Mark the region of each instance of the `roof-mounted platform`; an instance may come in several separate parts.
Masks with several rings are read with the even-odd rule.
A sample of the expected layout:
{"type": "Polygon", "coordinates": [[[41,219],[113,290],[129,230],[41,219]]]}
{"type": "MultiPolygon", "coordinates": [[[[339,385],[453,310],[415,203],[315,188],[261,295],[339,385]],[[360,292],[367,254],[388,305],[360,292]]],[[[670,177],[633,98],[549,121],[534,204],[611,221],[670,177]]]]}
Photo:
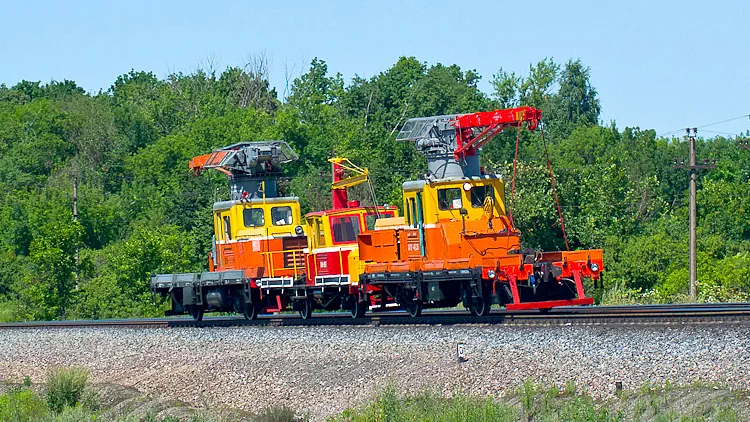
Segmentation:
{"type": "Polygon", "coordinates": [[[243,142],[218,149],[208,154],[196,157],[189,163],[191,169],[198,174],[204,169],[215,169],[233,175],[261,176],[261,175],[281,172],[281,165],[297,160],[298,156],[285,141],[259,141],[257,142],[243,142]]]}
{"type": "Polygon", "coordinates": [[[414,141],[417,149],[427,158],[430,177],[441,178],[478,176],[480,172],[478,155],[481,147],[507,127],[517,127],[526,121],[529,130],[535,130],[542,116],[541,110],[531,107],[516,108],[466,114],[446,115],[408,119],[395,139],[399,141],[414,141]]]}
{"type": "Polygon", "coordinates": [[[274,141],[243,142],[217,149],[211,153],[196,157],[189,162],[189,166],[193,173],[199,175],[203,169],[214,169],[227,175],[230,181],[231,200],[259,198],[265,197],[272,198],[277,196],[277,179],[282,173],[282,165],[289,163],[298,159],[297,155],[285,141],[272,140],[274,141]]]}

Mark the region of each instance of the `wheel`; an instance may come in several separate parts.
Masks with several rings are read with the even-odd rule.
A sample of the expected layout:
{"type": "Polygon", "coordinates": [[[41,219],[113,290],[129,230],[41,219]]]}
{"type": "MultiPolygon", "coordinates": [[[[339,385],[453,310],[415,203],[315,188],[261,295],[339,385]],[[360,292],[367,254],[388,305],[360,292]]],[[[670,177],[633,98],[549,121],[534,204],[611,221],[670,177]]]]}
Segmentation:
{"type": "Polygon", "coordinates": [[[487,301],[482,298],[474,298],[470,309],[472,314],[476,316],[485,316],[489,315],[491,307],[491,302],[487,301]]]}
{"type": "Polygon", "coordinates": [[[417,317],[421,315],[422,308],[422,304],[421,300],[414,301],[413,299],[410,299],[410,303],[405,307],[407,311],[411,317],[417,317]]]}
{"type": "Polygon", "coordinates": [[[352,318],[359,318],[364,316],[366,312],[367,308],[367,302],[359,302],[356,296],[350,296],[351,303],[350,310],[352,318]]]}
{"type": "Polygon", "coordinates": [[[194,321],[202,321],[204,313],[204,309],[199,305],[191,305],[189,311],[190,314],[194,321]]]}
{"type": "Polygon", "coordinates": [[[243,313],[244,317],[248,320],[253,320],[257,319],[257,318],[260,313],[260,307],[258,302],[249,303],[245,302],[243,309],[243,313]]]}
{"type": "Polygon", "coordinates": [[[312,302],[310,298],[305,298],[305,299],[301,301],[299,311],[299,313],[302,319],[305,320],[309,319],[312,315],[313,310],[313,306],[312,302]]]}

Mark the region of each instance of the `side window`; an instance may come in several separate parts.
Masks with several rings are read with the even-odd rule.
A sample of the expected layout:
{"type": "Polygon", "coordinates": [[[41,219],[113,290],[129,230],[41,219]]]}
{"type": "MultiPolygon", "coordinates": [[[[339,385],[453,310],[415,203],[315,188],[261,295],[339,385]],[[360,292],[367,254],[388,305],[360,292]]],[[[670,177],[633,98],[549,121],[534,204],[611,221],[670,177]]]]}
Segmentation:
{"type": "Polygon", "coordinates": [[[325,245],[326,241],[326,238],[325,233],[323,230],[323,222],[319,220],[315,220],[315,225],[313,226],[313,230],[315,233],[317,244],[316,246],[320,246],[325,245]]]}
{"type": "Polygon", "coordinates": [[[447,210],[458,209],[462,208],[462,204],[461,189],[457,188],[449,188],[447,189],[442,189],[438,190],[438,202],[440,210],[447,210]]]}
{"type": "Polygon", "coordinates": [[[273,207],[271,210],[271,216],[273,224],[277,226],[291,225],[293,223],[292,216],[292,210],[290,206],[282,206],[280,207],[273,207]]]}
{"type": "Polygon", "coordinates": [[[366,222],[366,226],[368,230],[372,230],[374,228],[376,220],[377,220],[377,215],[375,214],[367,214],[365,218],[366,222]]]}
{"type": "Polygon", "coordinates": [[[414,198],[410,198],[409,201],[409,207],[410,213],[409,224],[414,227],[417,227],[418,223],[418,212],[416,207],[416,203],[414,198]]]}
{"type": "MultiPolygon", "coordinates": [[[[374,229],[375,223],[376,222],[378,218],[377,214],[373,213],[371,213],[366,215],[365,219],[367,230],[371,230],[374,229]]],[[[388,211],[390,212],[381,212],[380,214],[380,218],[389,218],[393,217],[393,212],[388,211]]]]}
{"type": "Polygon", "coordinates": [[[230,220],[229,216],[225,216],[223,217],[224,227],[224,239],[227,240],[231,240],[231,231],[230,220]]]}
{"type": "Polygon", "coordinates": [[[357,238],[357,236],[360,232],[360,224],[357,216],[346,216],[342,217],[331,217],[331,225],[334,243],[354,242],[357,238]]]}
{"type": "Polygon", "coordinates": [[[245,227],[260,227],[264,226],[264,210],[261,208],[247,208],[243,210],[243,222],[245,227]]]}
{"type": "Polygon", "coordinates": [[[476,186],[471,189],[470,193],[471,197],[471,203],[473,208],[483,208],[483,204],[486,197],[494,197],[494,190],[492,186],[476,186]]]}

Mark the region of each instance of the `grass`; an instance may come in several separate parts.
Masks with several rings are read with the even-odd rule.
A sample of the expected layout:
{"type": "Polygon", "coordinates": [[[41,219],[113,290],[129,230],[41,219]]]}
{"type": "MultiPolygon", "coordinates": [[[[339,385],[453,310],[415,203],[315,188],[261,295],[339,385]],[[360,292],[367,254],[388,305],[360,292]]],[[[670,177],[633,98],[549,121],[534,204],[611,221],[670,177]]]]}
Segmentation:
{"type": "Polygon", "coordinates": [[[709,389],[678,388],[668,384],[662,387],[656,387],[648,384],[635,391],[627,391],[608,401],[598,401],[586,394],[570,380],[563,387],[538,385],[528,381],[518,387],[514,393],[499,400],[467,395],[447,397],[425,391],[415,395],[398,395],[394,387],[389,387],[368,404],[360,408],[347,410],[337,417],[330,418],[328,422],[424,422],[428,421],[449,422],[522,421],[547,422],[618,422],[622,421],[681,422],[701,422],[706,421],[735,422],[743,419],[736,409],[747,407],[747,400],[741,399],[741,392],[731,396],[740,400],[727,400],[726,391],[719,397],[700,406],[684,406],[683,400],[696,402],[695,397],[702,397],[709,389]]]}
{"type": "MultiPolygon", "coordinates": [[[[24,377],[23,382],[20,386],[12,388],[4,394],[0,395],[0,422],[91,422],[98,421],[131,422],[209,422],[229,422],[234,419],[222,417],[218,420],[193,409],[186,409],[185,416],[181,419],[172,416],[161,418],[154,413],[150,413],[136,417],[128,414],[115,416],[110,415],[100,409],[98,394],[88,386],[89,371],[85,368],[73,367],[55,369],[48,372],[42,398],[33,390],[30,377],[24,377]]],[[[305,422],[307,418],[296,415],[294,411],[284,406],[271,406],[250,417],[253,422],[305,422]]]]}
{"type": "MultiPolygon", "coordinates": [[[[635,390],[623,391],[614,398],[605,401],[595,400],[571,380],[562,385],[545,386],[526,381],[508,396],[498,399],[461,394],[448,397],[429,391],[412,394],[401,394],[391,385],[362,407],[346,410],[342,414],[329,418],[329,422],[482,422],[486,421],[569,422],[618,422],[623,421],[678,422],[736,422],[747,418],[747,413],[740,413],[739,409],[747,409],[750,397],[747,392],[729,390],[707,385],[677,387],[668,383],[662,386],[646,384],[635,390]]],[[[99,409],[98,396],[87,386],[88,370],[81,368],[68,368],[50,371],[46,380],[48,385],[43,398],[33,392],[31,379],[25,378],[22,386],[13,388],[0,396],[0,422],[85,422],[111,420],[119,422],[179,422],[175,417],[158,418],[155,413],[136,418],[129,415],[113,416],[99,409]]],[[[297,415],[294,410],[284,406],[273,406],[241,419],[257,422],[303,422],[309,419],[297,415]]],[[[191,422],[229,422],[240,418],[213,418],[199,411],[187,409],[184,415],[191,422]]]]}
{"type": "Polygon", "coordinates": [[[424,392],[417,395],[405,396],[399,396],[394,387],[389,387],[370,404],[361,410],[354,409],[346,411],[340,416],[329,420],[343,422],[363,422],[367,421],[380,422],[434,422],[464,421],[468,422],[479,421],[517,421],[517,410],[511,406],[499,403],[487,398],[482,399],[459,395],[449,399],[444,398],[430,392],[424,392]]]}
{"type": "Polygon", "coordinates": [[[304,422],[307,418],[297,416],[293,410],[285,406],[271,406],[273,407],[268,407],[262,410],[253,418],[254,422],[304,422]]]}

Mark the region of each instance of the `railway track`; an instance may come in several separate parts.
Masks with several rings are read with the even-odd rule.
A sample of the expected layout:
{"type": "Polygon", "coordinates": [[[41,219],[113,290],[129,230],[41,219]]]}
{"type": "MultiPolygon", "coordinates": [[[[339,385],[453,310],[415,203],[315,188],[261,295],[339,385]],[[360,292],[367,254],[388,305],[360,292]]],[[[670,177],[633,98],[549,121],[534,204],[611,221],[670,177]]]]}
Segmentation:
{"type": "Polygon", "coordinates": [[[0,324],[0,329],[59,328],[103,327],[112,328],[169,328],[194,327],[275,326],[332,326],[445,325],[636,325],[734,324],[750,323],[750,303],[726,303],[719,304],[644,305],[630,306],[604,306],[556,308],[547,312],[494,310],[488,317],[474,317],[464,310],[437,310],[425,311],[421,317],[413,318],[402,311],[390,311],[370,313],[363,318],[353,319],[346,313],[316,313],[311,319],[303,320],[296,314],[262,315],[256,320],[248,321],[241,317],[208,317],[198,323],[189,318],[167,318],[100,320],[41,321],[0,324]]]}

